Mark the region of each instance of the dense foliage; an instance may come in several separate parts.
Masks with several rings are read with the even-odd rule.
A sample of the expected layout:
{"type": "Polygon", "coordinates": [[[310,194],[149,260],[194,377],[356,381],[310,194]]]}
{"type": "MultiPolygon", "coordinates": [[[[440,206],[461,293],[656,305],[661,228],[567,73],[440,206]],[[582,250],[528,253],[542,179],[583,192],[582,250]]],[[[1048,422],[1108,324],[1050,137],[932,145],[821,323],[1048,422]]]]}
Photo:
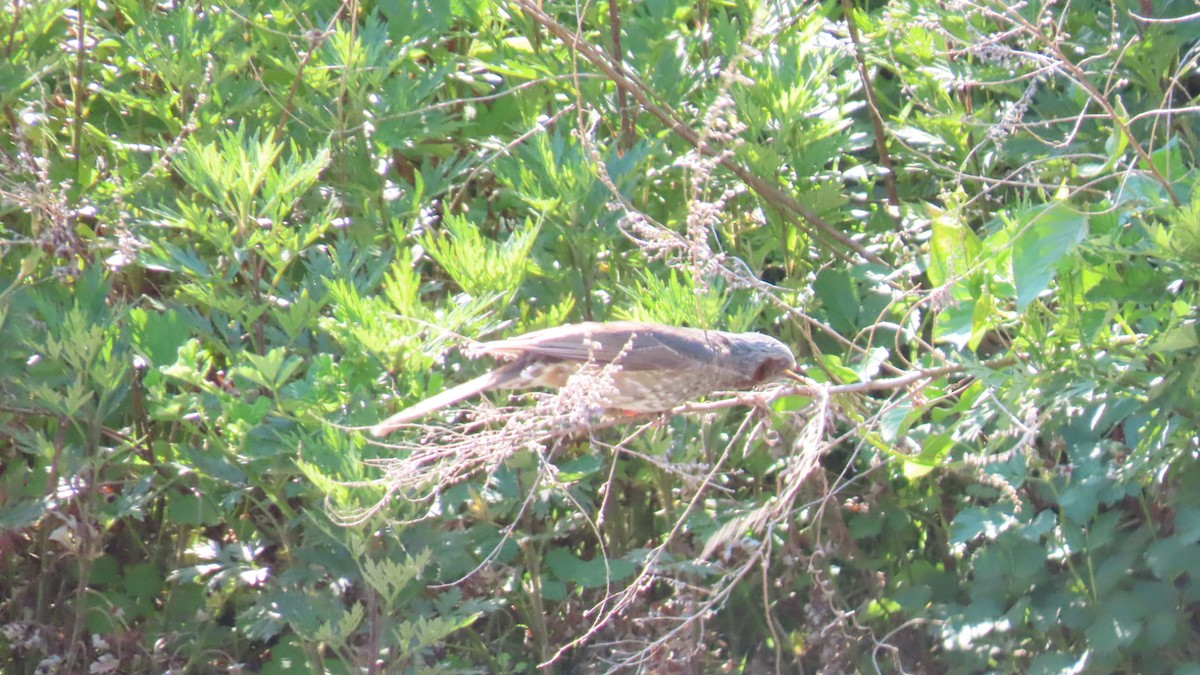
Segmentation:
{"type": "Polygon", "coordinates": [[[1200,672],[1200,389],[1199,14],[1187,0],[771,2],[656,0],[621,2],[382,0],[0,0],[0,669],[7,673],[532,671],[757,672],[1200,672]],[[374,443],[358,428],[488,366],[459,352],[464,343],[573,321],[623,318],[774,334],[797,350],[806,379],[748,399],[717,397],[669,419],[595,420],[590,432],[541,424],[565,410],[543,395],[506,399],[374,443]]]}

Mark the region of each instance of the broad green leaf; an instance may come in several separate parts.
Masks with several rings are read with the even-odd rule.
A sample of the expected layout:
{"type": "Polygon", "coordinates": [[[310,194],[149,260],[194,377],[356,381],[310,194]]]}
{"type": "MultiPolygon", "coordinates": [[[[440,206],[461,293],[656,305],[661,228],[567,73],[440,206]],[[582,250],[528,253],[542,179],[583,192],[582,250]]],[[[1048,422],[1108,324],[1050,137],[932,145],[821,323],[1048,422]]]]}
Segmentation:
{"type": "Polygon", "coordinates": [[[969,296],[969,293],[959,293],[957,289],[973,274],[978,271],[979,258],[982,248],[979,238],[970,228],[953,216],[952,212],[940,211],[931,220],[930,256],[928,271],[931,283],[939,287],[949,283],[955,285],[955,297],[969,296]]]}
{"type": "Polygon", "coordinates": [[[1062,202],[1055,202],[1045,206],[1028,209],[1014,217],[1011,223],[1013,246],[1012,271],[1017,290],[1017,310],[1022,311],[1047,288],[1056,275],[1060,264],[1086,236],[1088,221],[1087,215],[1079,212],[1062,202]]]}
{"type": "Polygon", "coordinates": [[[1165,581],[1171,581],[1192,569],[1200,555],[1200,547],[1193,543],[1187,543],[1177,536],[1173,536],[1158,540],[1150,544],[1145,553],[1146,564],[1154,575],[1165,581]]]}
{"type": "Polygon", "coordinates": [[[949,434],[933,434],[923,441],[919,455],[911,457],[906,457],[903,466],[904,475],[912,480],[925,476],[935,468],[954,445],[954,439],[949,434]]]}
{"type": "Polygon", "coordinates": [[[957,514],[950,526],[951,543],[962,544],[968,543],[981,536],[985,539],[990,540],[997,538],[1004,532],[1018,525],[1018,521],[1009,513],[1007,508],[997,507],[971,507],[964,509],[957,514]]]}
{"type": "Polygon", "coordinates": [[[213,525],[220,522],[222,515],[212,501],[200,495],[190,492],[172,492],[167,503],[167,515],[172,522],[182,525],[202,526],[213,525]]]}
{"type": "Polygon", "coordinates": [[[634,565],[625,559],[605,559],[599,556],[587,561],[580,559],[564,548],[559,547],[549,551],[545,557],[545,563],[558,579],[571,582],[586,588],[603,587],[626,578],[634,572],[634,565]]]}

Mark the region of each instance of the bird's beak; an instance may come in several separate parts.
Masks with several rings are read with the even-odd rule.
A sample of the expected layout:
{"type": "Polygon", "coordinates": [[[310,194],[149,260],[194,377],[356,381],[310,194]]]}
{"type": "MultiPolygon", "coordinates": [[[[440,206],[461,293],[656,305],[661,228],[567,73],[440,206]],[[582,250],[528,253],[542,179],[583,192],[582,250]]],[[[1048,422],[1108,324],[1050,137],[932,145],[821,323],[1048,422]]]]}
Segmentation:
{"type": "Polygon", "coordinates": [[[784,374],[787,378],[795,381],[801,383],[805,382],[804,376],[799,373],[793,369],[784,369],[784,374]]]}

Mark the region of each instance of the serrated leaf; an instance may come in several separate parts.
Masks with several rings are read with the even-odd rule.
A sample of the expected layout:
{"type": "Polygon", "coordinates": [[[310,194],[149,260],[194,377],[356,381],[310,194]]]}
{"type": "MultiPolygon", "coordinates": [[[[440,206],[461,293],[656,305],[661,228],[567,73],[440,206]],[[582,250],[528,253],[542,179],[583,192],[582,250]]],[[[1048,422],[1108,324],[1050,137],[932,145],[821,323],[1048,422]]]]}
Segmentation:
{"type": "Polygon", "coordinates": [[[629,561],[621,559],[608,559],[598,556],[590,560],[582,560],[563,548],[557,548],[550,551],[545,557],[546,566],[560,579],[572,582],[586,588],[603,587],[611,583],[627,577],[635,571],[634,565],[629,561]]]}
{"type": "Polygon", "coordinates": [[[950,283],[957,284],[968,278],[976,269],[982,247],[980,240],[974,231],[948,213],[942,211],[931,220],[930,256],[928,272],[931,281],[936,287],[950,283]]]}
{"type": "Polygon", "coordinates": [[[1019,215],[1014,223],[1012,271],[1017,290],[1017,310],[1022,311],[1047,288],[1056,275],[1059,265],[1085,237],[1088,229],[1088,219],[1086,215],[1073,209],[1062,202],[1055,202],[1047,205],[1030,209],[1019,215]]]}

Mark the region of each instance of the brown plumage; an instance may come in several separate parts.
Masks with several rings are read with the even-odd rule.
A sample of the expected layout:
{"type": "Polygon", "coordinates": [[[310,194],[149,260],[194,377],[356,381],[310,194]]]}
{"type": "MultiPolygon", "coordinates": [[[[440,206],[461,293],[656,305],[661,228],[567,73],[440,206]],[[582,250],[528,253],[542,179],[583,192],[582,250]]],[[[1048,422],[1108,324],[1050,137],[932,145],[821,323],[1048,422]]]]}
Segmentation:
{"type": "Polygon", "coordinates": [[[745,389],[774,380],[796,365],[794,355],[784,343],[760,333],[737,333],[625,321],[602,323],[581,323],[546,329],[504,340],[482,343],[476,352],[512,360],[479,377],[441,392],[399,412],[371,428],[373,436],[385,436],[404,424],[487,391],[561,386],[585,364],[617,366],[610,375],[616,391],[604,400],[611,410],[641,413],[666,411],[686,401],[723,389],[745,389]]]}

